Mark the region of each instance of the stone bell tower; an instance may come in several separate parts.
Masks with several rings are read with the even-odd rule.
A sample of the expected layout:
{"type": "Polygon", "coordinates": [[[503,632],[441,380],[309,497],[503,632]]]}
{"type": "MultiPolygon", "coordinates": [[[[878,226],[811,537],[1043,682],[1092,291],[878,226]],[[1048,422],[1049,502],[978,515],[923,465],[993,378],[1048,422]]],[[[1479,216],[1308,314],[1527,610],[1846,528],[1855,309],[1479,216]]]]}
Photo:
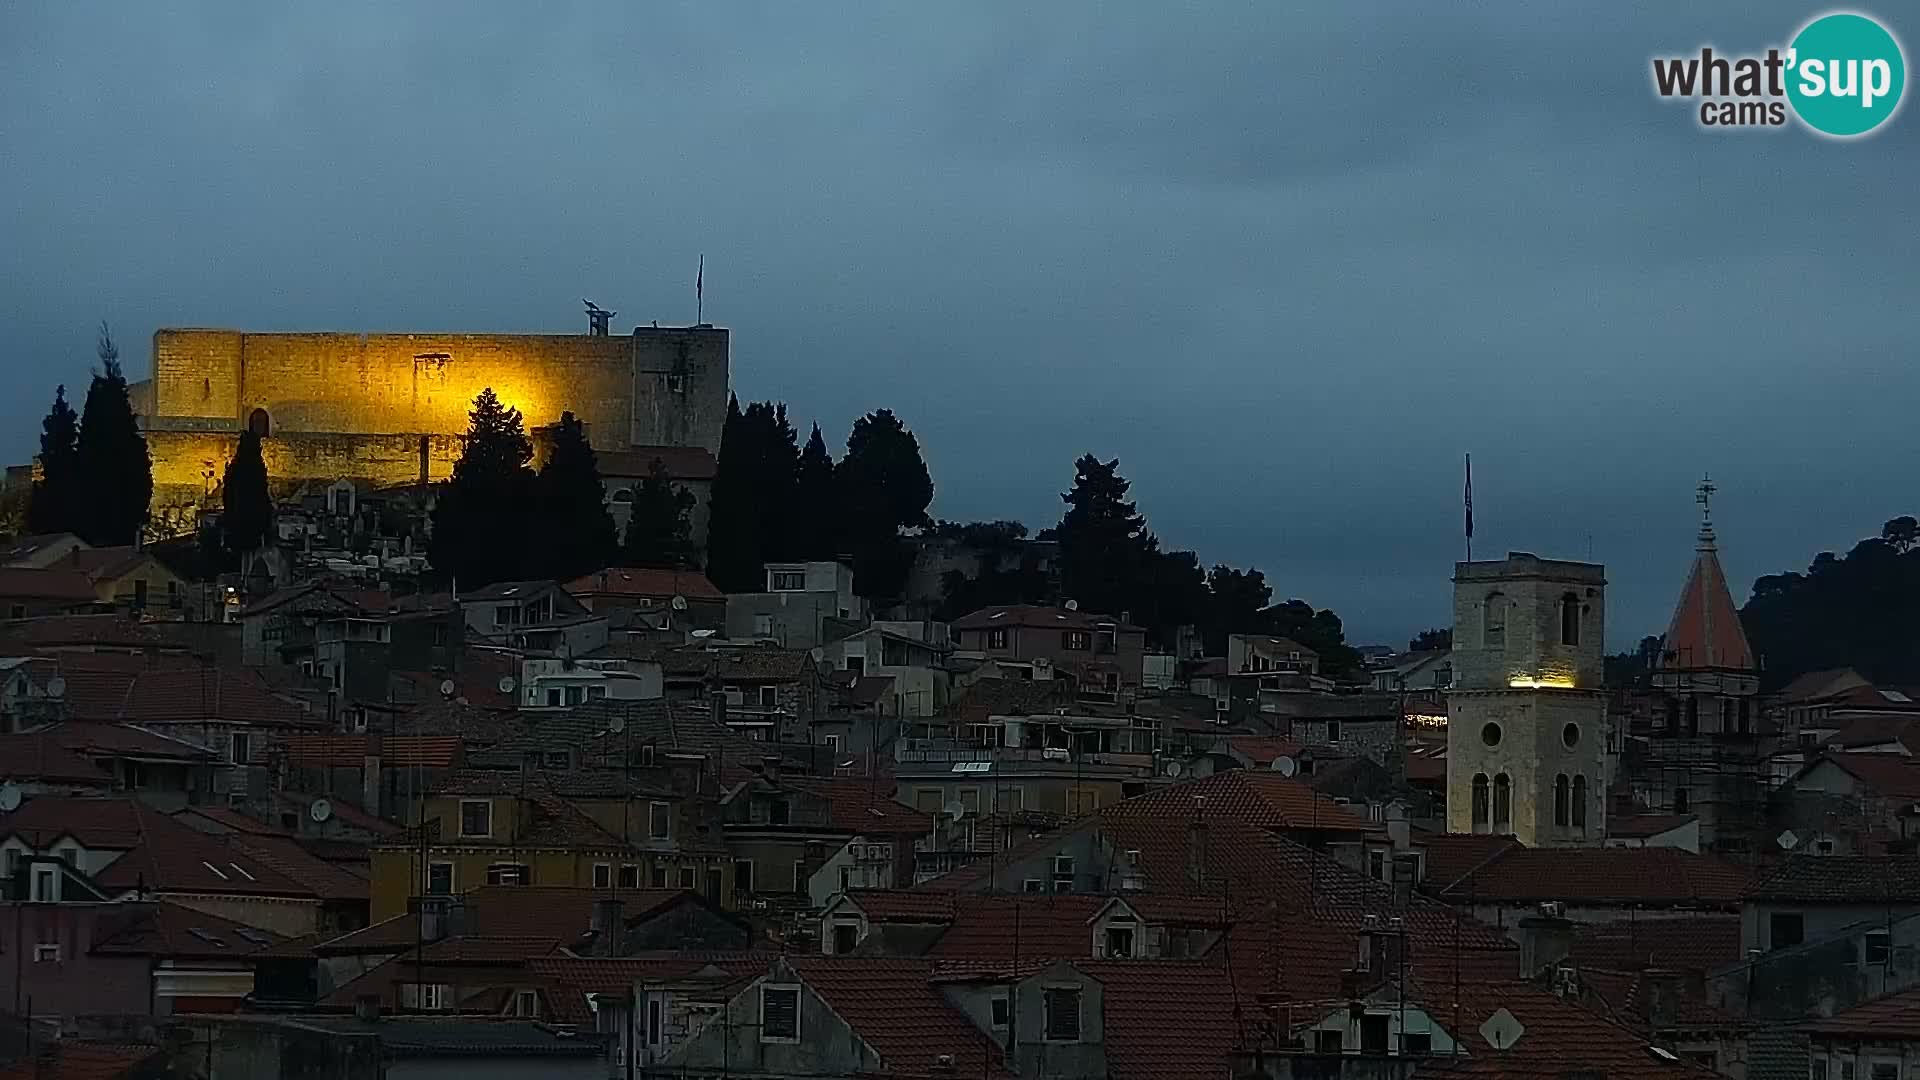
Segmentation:
{"type": "Polygon", "coordinates": [[[1456,563],[1453,643],[1454,683],[1448,699],[1448,831],[1511,835],[1531,846],[1599,846],[1605,839],[1606,700],[1602,687],[1605,628],[1605,568],[1596,564],[1542,559],[1527,553],[1511,553],[1503,560],[1456,563]]]}

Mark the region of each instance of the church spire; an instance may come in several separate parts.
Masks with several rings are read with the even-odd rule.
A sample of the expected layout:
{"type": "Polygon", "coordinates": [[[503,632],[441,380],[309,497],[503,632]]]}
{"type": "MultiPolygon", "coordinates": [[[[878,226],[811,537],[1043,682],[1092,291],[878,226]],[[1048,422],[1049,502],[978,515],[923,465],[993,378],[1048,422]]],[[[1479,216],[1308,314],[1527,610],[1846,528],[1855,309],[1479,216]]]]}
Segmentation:
{"type": "Polygon", "coordinates": [[[1751,670],[1756,666],[1718,558],[1717,539],[1711,516],[1711,500],[1717,489],[1708,476],[1698,485],[1696,499],[1703,513],[1694,560],[1666,636],[1663,667],[1676,670],[1724,669],[1751,670]]]}

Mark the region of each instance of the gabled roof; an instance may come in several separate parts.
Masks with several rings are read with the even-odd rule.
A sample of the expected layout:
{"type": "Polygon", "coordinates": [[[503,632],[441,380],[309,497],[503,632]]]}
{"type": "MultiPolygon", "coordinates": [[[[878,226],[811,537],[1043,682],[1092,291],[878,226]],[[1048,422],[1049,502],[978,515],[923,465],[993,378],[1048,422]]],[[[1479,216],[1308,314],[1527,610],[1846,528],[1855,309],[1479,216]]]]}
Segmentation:
{"type": "MultiPolygon", "coordinates": [[[[102,886],[120,892],[140,888],[159,893],[204,893],[318,898],[321,893],[295,875],[319,871],[310,866],[293,867],[279,853],[254,851],[234,837],[217,837],[197,830],[132,798],[78,798],[43,796],[27,799],[16,811],[0,816],[0,836],[18,835],[38,849],[50,846],[62,836],[71,835],[86,848],[123,853],[93,876],[102,886]]],[[[358,895],[366,895],[363,882],[358,895]]]]}
{"type": "Polygon", "coordinates": [[[892,797],[893,786],[890,782],[877,784],[873,780],[854,778],[827,779],[810,777],[792,777],[782,781],[787,785],[823,798],[827,801],[830,827],[859,835],[888,836],[930,836],[933,826],[933,816],[902,803],[892,797]]]}
{"type": "Polygon", "coordinates": [[[1884,753],[1902,757],[1920,756],[1920,716],[1907,714],[1861,716],[1823,741],[1828,745],[1851,749],[1874,747],[1883,748],[1884,753]]]}
{"type": "Polygon", "coordinates": [[[410,767],[415,766],[440,769],[452,768],[460,763],[463,740],[449,736],[380,736],[357,734],[290,734],[277,742],[285,749],[287,764],[294,767],[333,767],[362,768],[369,756],[377,756],[383,768],[410,767]]]}
{"type": "Polygon", "coordinates": [[[0,597],[57,601],[77,604],[99,602],[98,590],[92,578],[83,570],[57,565],[49,568],[17,567],[0,566],[0,597]]]}
{"type": "Polygon", "coordinates": [[[28,559],[43,550],[56,544],[70,540],[75,540],[80,548],[84,549],[87,545],[72,532],[55,532],[51,533],[23,535],[7,542],[5,547],[0,549],[0,564],[10,564],[28,559]]]}
{"type": "Polygon", "coordinates": [[[1159,818],[1177,822],[1228,819],[1264,828],[1297,831],[1364,833],[1378,832],[1380,827],[1332,801],[1301,780],[1266,769],[1229,769],[1208,777],[1165,787],[1102,809],[1101,817],[1108,822],[1132,816],[1159,818]]]}
{"type": "Polygon", "coordinates": [[[462,604],[479,602],[522,601],[562,589],[560,583],[550,580],[530,579],[528,580],[495,582],[482,588],[461,593],[459,599],[462,604]]]}
{"type": "Polygon", "coordinates": [[[953,1075],[971,1077],[1005,1074],[1005,1061],[998,1047],[946,1000],[930,980],[932,966],[928,961],[885,958],[791,956],[787,961],[795,973],[864,1041],[879,1054],[881,1071],[890,1076],[953,1075]],[[942,1069],[936,1060],[942,1055],[952,1055],[952,1066],[942,1069]]]}
{"type": "Polygon", "coordinates": [[[1674,848],[1512,848],[1442,891],[1450,901],[1470,903],[1534,903],[1554,901],[1597,905],[1730,908],[1738,905],[1751,879],[1748,870],[1715,858],[1674,848]]]}
{"type": "Polygon", "coordinates": [[[1819,699],[1842,691],[1850,687],[1868,685],[1867,680],[1852,668],[1837,668],[1803,673],[1792,680],[1780,692],[1781,700],[1789,702],[1800,702],[1819,699]]]}
{"type": "Polygon", "coordinates": [[[610,596],[636,598],[654,598],[682,596],[692,599],[725,599],[723,595],[701,571],[624,567],[611,567],[575,579],[565,585],[566,590],[577,597],[590,596],[610,596]]]}
{"type": "Polygon", "coordinates": [[[1801,771],[1801,776],[1825,763],[1844,771],[1881,796],[1890,799],[1920,801],[1920,762],[1903,755],[1883,753],[1858,753],[1830,752],[1801,771]]]}
{"type": "Polygon", "coordinates": [[[1111,628],[1126,632],[1141,632],[1141,627],[1120,621],[1117,617],[1064,608],[1029,605],[999,605],[979,609],[955,620],[951,625],[954,630],[985,629],[1014,626],[1047,629],[1092,629],[1111,628]]]}
{"type": "Polygon", "coordinates": [[[1920,856],[1908,855],[1875,856],[1857,855],[1792,855],[1758,877],[1745,894],[1748,900],[1841,904],[1872,904],[1920,896],[1920,856]]]}
{"type": "Polygon", "coordinates": [[[125,923],[96,940],[90,952],[101,955],[133,955],[174,959],[235,959],[273,948],[283,942],[285,937],[165,901],[147,905],[129,905],[125,923]]]}
{"type": "Polygon", "coordinates": [[[163,1046],[134,1043],[97,1043],[72,1039],[61,1039],[48,1046],[42,1059],[30,1057],[0,1067],[0,1080],[120,1080],[125,1077],[148,1074],[150,1062],[164,1053],[163,1046]]]}
{"type": "Polygon", "coordinates": [[[1720,669],[1746,671],[1754,670],[1756,664],[1718,558],[1714,531],[1710,522],[1703,522],[1696,549],[1696,554],[1665,637],[1661,667],[1672,670],[1720,669]]]}
{"type": "Polygon", "coordinates": [[[37,732],[80,755],[93,758],[116,758],[157,759],[186,762],[212,761],[216,756],[210,751],[169,736],[152,732],[127,724],[80,721],[68,721],[41,729],[37,732]]]}
{"type": "Polygon", "coordinates": [[[108,789],[113,786],[113,777],[89,759],[73,752],[60,741],[41,732],[0,735],[0,770],[8,780],[25,780],[108,789]]]}
{"type": "Polygon", "coordinates": [[[1920,987],[1884,996],[1841,1011],[1832,1016],[1799,1025],[1799,1031],[1826,1036],[1849,1037],[1877,1042],[1920,1040],[1920,987]]]}
{"type": "Polygon", "coordinates": [[[1531,983],[1468,981],[1455,988],[1443,979],[1425,983],[1417,997],[1425,1012],[1469,1048],[1469,1057],[1457,1063],[1448,1061],[1447,1075],[1500,1077],[1504,1080],[1533,1080],[1589,1073],[1615,1080],[1705,1080],[1717,1074],[1683,1060],[1671,1046],[1658,1053],[1643,1035],[1592,1010],[1559,997],[1531,983]],[[1478,1030],[1502,1008],[1519,1021],[1524,1033],[1506,1050],[1495,1050],[1478,1030]]]}

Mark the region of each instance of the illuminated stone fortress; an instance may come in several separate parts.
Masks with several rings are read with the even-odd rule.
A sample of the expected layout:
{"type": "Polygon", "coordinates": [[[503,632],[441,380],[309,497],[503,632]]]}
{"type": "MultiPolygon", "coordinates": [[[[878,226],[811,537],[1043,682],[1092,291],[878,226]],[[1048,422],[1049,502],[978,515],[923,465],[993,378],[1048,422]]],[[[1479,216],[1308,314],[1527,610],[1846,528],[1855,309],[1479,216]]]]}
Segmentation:
{"type": "Polygon", "coordinates": [[[258,333],[218,329],[162,329],[153,336],[152,378],[131,388],[153,461],[155,507],[196,503],[213,487],[247,427],[261,433],[269,479],[277,491],[305,481],[349,479],[385,486],[448,478],[475,398],[486,387],[521,412],[531,433],[571,411],[585,424],[616,498],[622,477],[635,481],[659,457],[679,479],[708,480],[719,446],[729,398],[729,332],[706,323],[690,327],[640,327],[627,337],[607,334],[602,321],[583,335],[258,333]]]}

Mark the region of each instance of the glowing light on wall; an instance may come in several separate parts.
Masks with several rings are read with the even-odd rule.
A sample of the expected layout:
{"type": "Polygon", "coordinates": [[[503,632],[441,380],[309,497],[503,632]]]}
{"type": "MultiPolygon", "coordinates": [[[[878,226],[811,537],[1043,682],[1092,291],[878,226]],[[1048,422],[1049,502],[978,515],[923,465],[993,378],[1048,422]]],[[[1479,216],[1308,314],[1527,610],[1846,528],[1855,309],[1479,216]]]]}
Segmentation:
{"type": "Polygon", "coordinates": [[[1540,678],[1514,678],[1510,680],[1509,687],[1517,689],[1543,689],[1547,688],[1564,689],[1576,688],[1576,681],[1570,677],[1562,676],[1552,676],[1540,678]]]}

